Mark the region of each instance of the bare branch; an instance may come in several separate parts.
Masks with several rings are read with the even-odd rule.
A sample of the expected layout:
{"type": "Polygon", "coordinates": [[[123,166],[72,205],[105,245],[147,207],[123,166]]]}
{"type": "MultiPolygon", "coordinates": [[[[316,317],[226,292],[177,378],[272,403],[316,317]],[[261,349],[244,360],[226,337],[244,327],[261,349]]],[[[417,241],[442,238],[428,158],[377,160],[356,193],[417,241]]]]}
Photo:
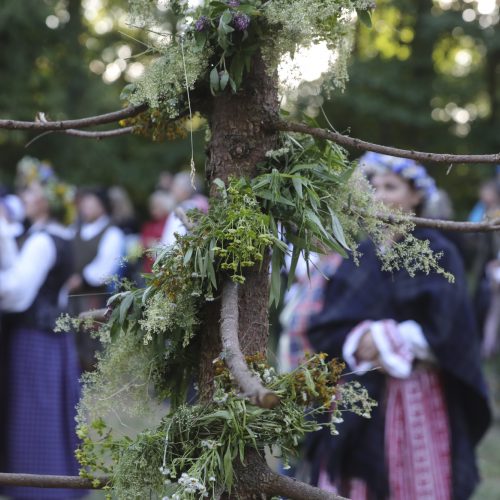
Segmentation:
{"type": "Polygon", "coordinates": [[[121,128],[103,131],[86,131],[75,129],[68,129],[59,133],[66,135],[95,139],[99,140],[105,138],[114,137],[129,134],[133,132],[134,128],[133,126],[130,126],[121,128]]]}
{"type": "MultiPolygon", "coordinates": [[[[491,232],[500,230],[500,217],[492,220],[477,223],[471,222],[466,222],[452,221],[437,219],[433,219],[411,216],[406,218],[413,222],[417,227],[432,228],[445,231],[466,232],[491,232]]],[[[382,220],[389,223],[396,223],[403,218],[394,215],[388,216],[384,215],[378,217],[382,220]]]]}
{"type": "Polygon", "coordinates": [[[238,338],[239,315],[238,306],[238,285],[230,280],[226,280],[223,285],[222,298],[220,335],[225,356],[225,361],[230,371],[244,395],[248,397],[252,403],[263,408],[272,408],[278,405],[280,401],[279,397],[273,392],[265,388],[257,377],[251,373],[242,354],[238,338]]]}
{"type": "Polygon", "coordinates": [[[494,232],[500,230],[500,218],[497,218],[480,222],[456,221],[426,218],[408,215],[385,213],[375,213],[371,214],[364,210],[355,209],[346,206],[343,210],[346,214],[365,217],[374,217],[385,223],[394,225],[399,223],[410,222],[419,227],[437,229],[443,231],[450,231],[466,233],[483,232],[494,232]]]}
{"type": "Polygon", "coordinates": [[[118,111],[108,113],[79,119],[52,121],[47,121],[43,115],[35,121],[19,121],[6,119],[0,120],[0,129],[21,130],[60,130],[77,129],[116,122],[123,119],[135,116],[146,110],[148,106],[145,104],[135,106],[131,106],[118,111]]]}
{"type": "MultiPolygon", "coordinates": [[[[293,500],[347,500],[342,497],[322,490],[318,488],[296,480],[273,472],[255,452],[253,457],[247,461],[246,466],[239,464],[238,479],[240,487],[247,489],[255,489],[260,493],[284,496],[293,500]]],[[[102,489],[109,484],[109,479],[105,477],[98,478],[94,480],[77,476],[64,476],[10,473],[0,473],[0,485],[8,486],[75,489],[102,489]]]]}
{"type": "Polygon", "coordinates": [[[490,163],[495,164],[500,163],[500,153],[494,154],[475,154],[466,155],[422,152],[391,147],[372,143],[344,135],[337,132],[319,128],[315,128],[302,124],[294,123],[281,120],[272,123],[271,127],[276,130],[303,133],[308,134],[321,139],[326,139],[346,147],[364,151],[371,151],[394,156],[399,157],[412,159],[424,162],[430,162],[451,164],[452,163],[490,163]]]}
{"type": "Polygon", "coordinates": [[[108,320],[111,312],[111,308],[103,308],[99,309],[94,309],[86,311],[81,312],[78,316],[79,319],[87,320],[88,319],[93,320],[99,322],[103,322],[108,320]]]}
{"type": "Polygon", "coordinates": [[[77,476],[40,475],[34,474],[0,473],[0,484],[2,485],[30,487],[49,488],[87,489],[102,489],[109,482],[108,478],[101,478],[94,480],[77,476]]]}

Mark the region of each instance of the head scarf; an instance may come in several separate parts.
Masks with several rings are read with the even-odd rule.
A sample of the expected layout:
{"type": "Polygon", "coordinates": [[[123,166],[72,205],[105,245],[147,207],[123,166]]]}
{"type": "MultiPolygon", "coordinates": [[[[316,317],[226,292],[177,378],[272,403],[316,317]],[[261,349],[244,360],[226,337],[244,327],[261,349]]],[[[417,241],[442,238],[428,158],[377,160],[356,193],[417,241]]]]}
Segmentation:
{"type": "Polygon", "coordinates": [[[368,178],[376,174],[393,173],[408,181],[414,189],[423,193],[425,200],[429,200],[436,194],[437,190],[435,182],[433,178],[429,176],[424,166],[413,160],[395,157],[372,152],[368,152],[359,158],[359,166],[363,174],[368,178]]]}

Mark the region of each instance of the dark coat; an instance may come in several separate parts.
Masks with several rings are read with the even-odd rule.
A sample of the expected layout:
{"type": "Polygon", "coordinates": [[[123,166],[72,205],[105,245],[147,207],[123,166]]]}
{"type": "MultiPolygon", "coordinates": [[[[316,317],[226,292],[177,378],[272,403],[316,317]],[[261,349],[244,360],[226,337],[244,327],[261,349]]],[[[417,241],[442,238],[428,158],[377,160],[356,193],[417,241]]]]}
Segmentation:
{"type": "MultiPolygon", "coordinates": [[[[419,239],[428,239],[433,252],[443,254],[439,264],[455,276],[455,283],[451,284],[442,275],[419,273],[413,278],[405,271],[383,272],[372,243],[366,242],[359,247],[363,255],[358,268],[352,260],[346,260],[328,283],[325,292],[325,305],[322,311],[311,319],[307,337],[317,352],[325,352],[335,357],[341,357],[344,340],[351,329],[364,320],[393,319],[400,322],[411,319],[419,323],[438,362],[442,375],[450,421],[452,445],[453,500],[468,499],[479,480],[474,449],[489,426],[490,418],[486,386],[480,366],[479,339],[471,305],[468,298],[462,261],[454,245],[435,230],[419,230],[414,233],[419,239]]],[[[378,499],[387,497],[388,486],[384,452],[384,416],[380,404],[372,413],[372,418],[368,420],[349,414],[338,428],[340,434],[337,438],[319,432],[307,443],[307,453],[313,464],[313,480],[317,479],[320,463],[326,463],[327,469],[332,477],[359,477],[365,480],[378,499]]],[[[385,378],[380,372],[370,372],[357,378],[367,389],[374,400],[383,401],[385,378]]]]}

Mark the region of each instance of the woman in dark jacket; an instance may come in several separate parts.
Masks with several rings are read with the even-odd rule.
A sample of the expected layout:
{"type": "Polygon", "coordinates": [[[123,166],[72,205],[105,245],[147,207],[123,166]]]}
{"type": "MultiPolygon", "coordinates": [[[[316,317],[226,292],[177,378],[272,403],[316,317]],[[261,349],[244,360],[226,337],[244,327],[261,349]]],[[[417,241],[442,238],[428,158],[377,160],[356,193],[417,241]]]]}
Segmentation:
{"type": "MultiPolygon", "coordinates": [[[[468,299],[462,261],[454,245],[435,230],[415,230],[415,237],[429,241],[432,251],[443,254],[439,264],[456,278],[452,284],[443,275],[418,273],[412,279],[405,270],[391,272],[383,271],[372,242],[362,243],[360,250],[363,256],[359,268],[350,260],[344,261],[326,286],[324,305],[321,312],[311,318],[307,336],[315,350],[326,352],[335,357],[343,357],[355,374],[348,376],[358,380],[379,403],[368,420],[348,414],[338,428],[339,436],[333,437],[318,432],[308,444],[308,456],[313,465],[313,481],[321,487],[338,491],[351,499],[437,500],[468,499],[479,481],[474,449],[489,425],[490,417],[485,384],[481,371],[478,338],[471,306],[468,299]]],[[[370,153],[361,158],[361,164],[371,168],[371,180],[378,198],[387,205],[414,212],[432,192],[433,184],[423,168],[411,161],[370,153]]]]}

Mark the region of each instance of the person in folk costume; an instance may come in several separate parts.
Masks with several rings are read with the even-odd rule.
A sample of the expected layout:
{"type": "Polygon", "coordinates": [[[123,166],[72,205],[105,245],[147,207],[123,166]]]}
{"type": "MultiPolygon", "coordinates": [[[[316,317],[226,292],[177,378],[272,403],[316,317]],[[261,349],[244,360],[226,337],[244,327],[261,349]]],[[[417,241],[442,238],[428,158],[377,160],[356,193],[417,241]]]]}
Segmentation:
{"type": "MultiPolygon", "coordinates": [[[[363,242],[359,249],[362,255],[359,267],[350,259],[343,261],[326,285],[321,310],[308,319],[307,338],[314,349],[345,360],[352,373],[344,378],[358,380],[379,403],[368,420],[349,413],[338,427],[339,435],[334,437],[323,431],[314,434],[307,444],[305,452],[311,464],[312,482],[327,490],[335,491],[354,500],[381,499],[402,500],[463,500],[470,497],[479,480],[474,449],[489,426],[490,416],[486,387],[480,365],[479,339],[467,291],[462,261],[455,246],[436,230],[416,228],[414,234],[418,239],[428,240],[434,253],[442,253],[440,265],[455,276],[455,283],[450,283],[443,275],[418,272],[412,279],[406,270],[382,271],[373,242],[363,242]]],[[[424,202],[435,190],[434,182],[422,166],[413,161],[368,152],[359,161],[375,190],[375,196],[387,206],[418,214],[424,202]]]]}
{"type": "MultiPolygon", "coordinates": [[[[73,250],[75,262],[75,271],[68,281],[67,286],[70,293],[69,308],[70,314],[76,316],[82,312],[105,307],[110,294],[108,281],[119,272],[120,263],[124,250],[124,236],[122,231],[110,221],[110,205],[106,190],[97,188],[83,190],[78,197],[78,211],[79,219],[73,239],[73,250]]],[[[83,370],[92,370],[95,363],[95,353],[100,347],[100,343],[85,332],[81,332],[77,337],[77,346],[83,370]]]]}
{"type": "Polygon", "coordinates": [[[175,203],[173,196],[169,193],[161,190],[157,190],[150,195],[149,200],[149,207],[150,219],[142,225],[140,237],[142,249],[144,250],[144,256],[142,264],[142,269],[144,273],[151,273],[154,262],[152,252],[147,250],[153,249],[159,245],[165,225],[173,210],[175,203]]]}
{"type": "MultiPolygon", "coordinates": [[[[194,178],[194,185],[189,172],[183,172],[176,173],[173,179],[171,193],[177,205],[176,206],[186,212],[190,210],[197,210],[204,212],[208,212],[208,199],[203,195],[199,194],[200,190],[200,183],[197,177],[194,178]]],[[[167,245],[171,245],[175,243],[176,239],[175,234],[184,235],[187,231],[184,224],[175,212],[166,219],[161,238],[161,243],[167,245]]]]}
{"type": "MultiPolygon", "coordinates": [[[[79,379],[80,371],[73,335],[54,333],[55,321],[62,311],[64,284],[72,272],[72,261],[69,232],[59,221],[72,212],[72,189],[47,173],[47,167],[31,157],[20,161],[20,174],[24,179],[28,173],[28,185],[21,191],[27,218],[31,225],[25,234],[16,241],[11,232],[0,230],[0,250],[2,254],[2,267],[0,271],[0,308],[4,315],[0,350],[5,356],[0,380],[3,396],[1,410],[4,415],[4,433],[0,442],[2,472],[77,476],[79,467],[73,453],[79,444],[75,431],[76,406],[80,395],[79,379]]],[[[16,500],[32,499],[41,500],[78,498],[85,492],[65,489],[43,490],[25,487],[0,487],[0,494],[16,500]]]]}

